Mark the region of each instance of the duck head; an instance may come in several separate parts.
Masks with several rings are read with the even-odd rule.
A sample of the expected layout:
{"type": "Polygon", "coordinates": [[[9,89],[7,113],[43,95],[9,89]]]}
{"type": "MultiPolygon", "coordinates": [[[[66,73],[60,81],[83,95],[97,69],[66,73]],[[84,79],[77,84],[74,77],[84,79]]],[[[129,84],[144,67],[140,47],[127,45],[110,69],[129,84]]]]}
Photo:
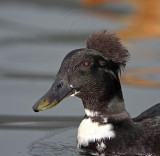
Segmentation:
{"type": "Polygon", "coordinates": [[[56,79],[52,86],[46,94],[41,98],[37,101],[33,107],[33,110],[37,112],[48,109],[57,105],[60,101],[69,96],[76,96],[82,99],[85,109],[96,112],[100,112],[103,114],[118,113],[122,111],[124,105],[115,107],[117,100],[123,103],[123,97],[119,80],[119,74],[121,70],[125,65],[129,55],[128,51],[122,46],[118,39],[114,35],[109,33],[105,31],[100,31],[89,36],[87,40],[87,44],[86,48],[78,49],[72,51],[66,55],[57,74],[56,79]]]}

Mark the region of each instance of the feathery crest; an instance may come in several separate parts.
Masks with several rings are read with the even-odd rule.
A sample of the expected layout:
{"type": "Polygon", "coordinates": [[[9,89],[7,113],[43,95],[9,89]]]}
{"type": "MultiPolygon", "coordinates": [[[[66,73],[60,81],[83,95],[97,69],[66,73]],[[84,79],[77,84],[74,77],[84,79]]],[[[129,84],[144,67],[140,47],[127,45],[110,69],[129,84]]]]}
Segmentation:
{"type": "Polygon", "coordinates": [[[119,70],[123,69],[125,67],[126,63],[129,58],[130,54],[129,54],[128,50],[125,49],[121,43],[119,38],[117,38],[114,34],[110,33],[105,30],[91,34],[87,39],[86,44],[86,48],[91,49],[97,50],[103,54],[103,56],[108,58],[114,62],[119,64],[119,70]]]}

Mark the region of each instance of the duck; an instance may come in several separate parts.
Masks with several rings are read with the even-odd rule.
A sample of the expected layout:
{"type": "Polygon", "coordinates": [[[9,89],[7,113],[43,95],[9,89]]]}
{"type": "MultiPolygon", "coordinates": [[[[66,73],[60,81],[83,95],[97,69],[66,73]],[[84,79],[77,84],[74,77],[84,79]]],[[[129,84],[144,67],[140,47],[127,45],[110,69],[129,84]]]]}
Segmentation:
{"type": "Polygon", "coordinates": [[[78,128],[77,143],[78,148],[86,153],[97,155],[115,155],[122,156],[128,155],[133,156],[137,155],[160,156],[160,103],[153,106],[133,119],[126,110],[120,80],[120,76],[125,67],[127,62],[130,58],[130,54],[126,48],[122,44],[119,38],[115,34],[104,30],[102,30],[89,35],[86,41],[86,48],[82,48],[71,51],[65,57],[57,74],[54,82],[49,91],[36,102],[33,106],[33,110],[37,112],[52,108],[61,102],[65,98],[69,96],[74,96],[81,98],[85,111],[85,115],[78,128]]]}

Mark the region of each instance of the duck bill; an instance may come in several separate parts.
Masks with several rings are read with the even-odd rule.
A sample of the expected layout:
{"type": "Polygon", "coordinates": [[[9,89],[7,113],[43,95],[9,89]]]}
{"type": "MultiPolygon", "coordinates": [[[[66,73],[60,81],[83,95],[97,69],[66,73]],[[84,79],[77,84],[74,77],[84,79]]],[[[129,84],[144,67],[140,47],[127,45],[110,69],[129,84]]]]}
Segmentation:
{"type": "Polygon", "coordinates": [[[55,106],[59,103],[65,98],[73,94],[74,94],[74,89],[71,87],[70,86],[67,82],[59,80],[56,80],[52,86],[47,93],[38,100],[33,106],[34,107],[32,107],[35,112],[43,111],[44,110],[49,109],[55,106]]]}

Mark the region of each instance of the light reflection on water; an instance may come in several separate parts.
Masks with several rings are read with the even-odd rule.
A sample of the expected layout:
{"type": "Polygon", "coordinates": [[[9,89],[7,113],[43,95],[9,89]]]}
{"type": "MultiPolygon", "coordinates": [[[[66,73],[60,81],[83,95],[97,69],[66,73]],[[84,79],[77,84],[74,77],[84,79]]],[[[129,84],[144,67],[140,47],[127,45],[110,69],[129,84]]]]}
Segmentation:
{"type": "Polygon", "coordinates": [[[81,100],[76,98],[69,98],[53,109],[36,114],[32,110],[32,106],[35,101],[48,90],[51,85],[58,70],[62,60],[67,53],[71,50],[84,47],[86,37],[91,33],[99,30],[106,29],[116,32],[121,38],[125,46],[131,52],[131,59],[128,64],[126,72],[122,77],[124,97],[127,109],[133,117],[137,115],[154,104],[160,102],[159,95],[159,86],[160,80],[159,76],[160,66],[160,47],[159,43],[160,39],[160,9],[159,0],[148,1],[144,0],[116,1],[114,3],[106,1],[103,5],[101,0],[96,2],[99,4],[93,4],[93,0],[71,0],[67,1],[63,0],[39,0],[35,1],[29,0],[8,0],[6,1],[0,0],[0,97],[1,101],[0,118],[0,138],[4,141],[0,143],[0,150],[2,155],[17,155],[18,152],[21,155],[53,155],[52,152],[57,152],[57,155],[82,155],[75,150],[76,144],[76,129],[72,129],[78,126],[81,118],[76,117],[66,118],[69,116],[83,116],[84,112],[81,100]],[[136,71],[140,68],[142,72],[138,73],[136,71]],[[71,128],[71,130],[63,131],[66,128],[71,128]],[[9,147],[7,152],[5,146],[9,147]],[[55,123],[56,119],[60,122],[55,123]]]}
{"type": "Polygon", "coordinates": [[[77,129],[72,129],[74,130],[65,130],[65,131],[58,134],[52,135],[47,138],[43,138],[43,140],[36,142],[33,144],[32,145],[30,148],[29,154],[33,155],[33,156],[37,154],[37,152],[39,156],[43,156],[47,155],[48,156],[52,156],[54,152],[54,154],[55,156],[62,155],[62,156],[69,155],[78,155],[78,151],[76,147],[76,141],[77,129]]]}

